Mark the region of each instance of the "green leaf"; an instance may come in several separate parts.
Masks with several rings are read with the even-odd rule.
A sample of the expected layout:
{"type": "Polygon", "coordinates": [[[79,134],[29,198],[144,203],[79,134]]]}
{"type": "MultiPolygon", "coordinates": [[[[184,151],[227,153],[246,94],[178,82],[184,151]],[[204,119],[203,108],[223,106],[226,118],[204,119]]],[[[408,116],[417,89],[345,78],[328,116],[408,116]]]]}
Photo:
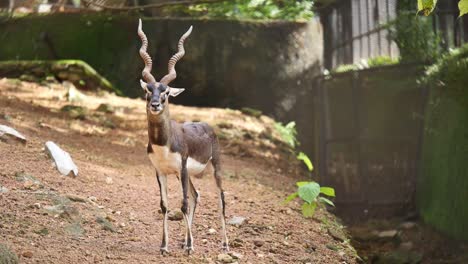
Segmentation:
{"type": "Polygon", "coordinates": [[[283,203],[285,204],[288,203],[297,197],[298,197],[298,193],[296,192],[294,193],[293,193],[286,198],[283,203]]]}
{"type": "Polygon", "coordinates": [[[333,197],[335,197],[335,192],[334,188],[328,187],[321,187],[320,189],[320,193],[321,193],[328,196],[333,197]]]}
{"type": "Polygon", "coordinates": [[[303,203],[302,208],[302,212],[303,216],[307,218],[308,217],[312,217],[315,211],[317,205],[314,201],[314,203],[303,203]]]}
{"type": "Polygon", "coordinates": [[[468,13],[468,0],[460,0],[458,4],[460,12],[460,17],[468,13]]]}
{"type": "Polygon", "coordinates": [[[308,203],[312,203],[316,199],[320,192],[320,186],[318,183],[314,182],[308,182],[307,184],[303,185],[298,188],[298,193],[301,198],[308,203]]]}
{"type": "Polygon", "coordinates": [[[305,153],[301,152],[300,152],[297,157],[298,160],[302,160],[306,165],[309,171],[313,171],[314,168],[312,163],[309,158],[305,153]]]}
{"type": "Polygon", "coordinates": [[[422,12],[425,16],[428,16],[434,9],[436,5],[437,1],[438,0],[418,0],[418,12],[422,12]]]}
{"type": "Polygon", "coordinates": [[[318,198],[320,202],[325,203],[331,206],[335,207],[334,203],[330,200],[324,197],[320,197],[318,198]]]}
{"type": "Polygon", "coordinates": [[[299,187],[301,187],[309,183],[310,182],[296,182],[296,185],[299,187]]]}

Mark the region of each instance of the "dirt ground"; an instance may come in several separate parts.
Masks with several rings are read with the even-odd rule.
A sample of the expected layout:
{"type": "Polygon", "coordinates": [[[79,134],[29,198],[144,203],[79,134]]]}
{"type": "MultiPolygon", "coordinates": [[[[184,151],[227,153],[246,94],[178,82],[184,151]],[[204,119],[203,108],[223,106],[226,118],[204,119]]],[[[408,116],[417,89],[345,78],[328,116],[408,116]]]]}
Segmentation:
{"type": "MultiPolygon", "coordinates": [[[[194,222],[195,254],[185,256],[180,246],[184,235],[184,222],[179,220],[169,221],[169,256],[160,256],[159,249],[162,233],[162,216],[159,210],[159,192],[154,172],[146,156],[146,125],[143,100],[123,98],[101,93],[72,97],[74,105],[80,105],[85,108],[66,112],[60,110],[69,103],[66,88],[59,84],[36,84],[4,79],[0,81],[0,124],[12,126],[28,138],[26,145],[12,141],[0,141],[0,190],[0,244],[5,245],[18,255],[21,263],[282,263],[356,263],[356,256],[340,225],[332,215],[322,210],[318,211],[312,220],[301,217],[298,201],[282,206],[283,199],[293,190],[294,182],[301,178],[302,168],[275,134],[272,120],[266,117],[257,118],[243,115],[238,110],[195,108],[171,105],[171,114],[177,120],[203,120],[213,125],[220,136],[223,149],[223,171],[228,220],[235,216],[245,217],[246,221],[240,226],[227,225],[233,259],[222,260],[220,227],[216,190],[213,178],[209,171],[202,177],[193,180],[201,195],[194,222]],[[53,141],[70,153],[80,170],[77,177],[60,175],[44,150],[45,141],[53,141]],[[103,103],[107,104],[106,112],[95,110],[103,103]]],[[[175,212],[180,209],[181,187],[174,175],[169,178],[169,209],[175,212]]]]}

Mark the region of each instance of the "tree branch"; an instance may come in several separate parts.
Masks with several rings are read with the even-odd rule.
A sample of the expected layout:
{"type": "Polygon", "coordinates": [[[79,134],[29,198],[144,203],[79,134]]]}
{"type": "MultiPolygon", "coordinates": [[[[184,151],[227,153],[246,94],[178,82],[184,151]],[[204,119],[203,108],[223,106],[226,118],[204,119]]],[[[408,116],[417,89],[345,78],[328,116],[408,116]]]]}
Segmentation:
{"type": "Polygon", "coordinates": [[[136,10],[154,8],[161,8],[166,6],[179,5],[191,5],[207,3],[218,3],[228,1],[226,0],[191,0],[171,1],[162,3],[158,3],[145,5],[128,7],[124,7],[108,6],[104,4],[96,3],[99,1],[93,0],[82,0],[85,2],[86,6],[92,5],[98,7],[110,10],[123,11],[136,10]]]}

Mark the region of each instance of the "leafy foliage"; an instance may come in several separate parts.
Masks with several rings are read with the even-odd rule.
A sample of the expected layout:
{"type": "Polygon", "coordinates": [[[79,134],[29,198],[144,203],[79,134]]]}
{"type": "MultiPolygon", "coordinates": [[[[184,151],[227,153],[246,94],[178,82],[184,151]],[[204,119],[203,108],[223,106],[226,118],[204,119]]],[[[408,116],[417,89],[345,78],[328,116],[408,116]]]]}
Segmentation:
{"type": "Polygon", "coordinates": [[[313,0],[301,0],[297,1],[293,0],[233,0],[216,3],[202,4],[190,6],[181,6],[171,10],[183,15],[202,17],[223,18],[232,19],[271,19],[294,20],[308,20],[313,17],[313,12],[312,10],[313,0]]]}
{"type": "Polygon", "coordinates": [[[290,147],[294,149],[295,147],[299,145],[297,138],[296,122],[292,121],[285,125],[284,126],[281,122],[275,123],[275,128],[280,135],[280,136],[290,147]]]}
{"type": "Polygon", "coordinates": [[[460,0],[458,4],[460,12],[460,16],[462,16],[468,13],[468,0],[460,0]]]}
{"type": "Polygon", "coordinates": [[[331,72],[335,73],[338,73],[352,71],[360,70],[370,68],[384,66],[397,64],[399,63],[399,59],[395,59],[388,56],[377,56],[379,57],[370,58],[366,60],[365,59],[357,63],[351,64],[344,64],[340,65],[331,72]]]}
{"type": "Polygon", "coordinates": [[[436,5],[437,1],[438,0],[418,0],[417,4],[418,8],[419,11],[423,13],[423,14],[427,16],[428,15],[433,11],[436,5]]]}
{"type": "MultiPolygon", "coordinates": [[[[435,8],[437,3],[437,0],[417,0],[418,11],[423,13],[426,16],[430,15],[435,8]]],[[[463,15],[468,13],[468,0],[460,0],[458,4],[460,12],[460,16],[464,16],[463,15]]]]}
{"type": "Polygon", "coordinates": [[[440,42],[440,37],[433,31],[431,18],[427,18],[413,15],[415,14],[410,11],[401,11],[394,23],[394,27],[390,27],[391,32],[390,36],[396,43],[399,49],[401,62],[427,62],[434,61],[437,56],[441,53],[440,42]]]}
{"type": "MultiPolygon", "coordinates": [[[[466,84],[468,79],[466,74],[468,70],[468,44],[465,45],[457,49],[452,50],[443,56],[434,64],[427,68],[426,74],[421,80],[424,84],[439,87],[445,93],[465,107],[468,107],[468,98],[466,95],[467,88],[466,84]]],[[[438,104],[431,104],[431,107],[434,107],[438,104]]]]}

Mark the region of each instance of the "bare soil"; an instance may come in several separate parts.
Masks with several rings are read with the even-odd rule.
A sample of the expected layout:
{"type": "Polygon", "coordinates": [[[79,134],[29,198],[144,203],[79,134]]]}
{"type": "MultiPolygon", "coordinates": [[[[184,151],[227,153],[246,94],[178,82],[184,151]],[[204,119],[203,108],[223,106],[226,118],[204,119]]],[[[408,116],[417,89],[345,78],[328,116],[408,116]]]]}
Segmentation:
{"type": "MultiPolygon", "coordinates": [[[[193,180],[201,195],[194,222],[195,253],[189,257],[185,255],[180,247],[185,231],[183,221],[169,221],[170,256],[161,256],[159,252],[162,226],[162,216],[159,210],[159,193],[154,172],[146,156],[146,119],[143,100],[123,98],[104,93],[88,94],[72,103],[84,107],[84,115],[60,111],[62,107],[71,103],[67,99],[67,90],[60,84],[41,85],[4,79],[0,83],[0,124],[11,126],[25,135],[28,140],[26,144],[0,140],[0,186],[9,190],[0,194],[0,241],[18,255],[21,263],[217,263],[221,250],[218,205],[214,180],[209,170],[202,176],[193,180]],[[69,153],[80,169],[77,177],[60,175],[44,150],[45,142],[52,140],[69,153]],[[112,107],[108,114],[97,110],[98,106],[104,103],[112,107]]],[[[171,115],[179,121],[203,120],[214,126],[221,139],[223,150],[223,171],[228,220],[234,216],[246,217],[246,222],[239,227],[227,225],[231,251],[240,254],[239,263],[356,263],[356,255],[336,218],[324,210],[318,210],[313,219],[304,219],[300,213],[298,201],[282,206],[281,201],[294,189],[294,182],[301,178],[303,169],[273,129],[273,120],[263,116],[259,118],[242,115],[238,110],[199,108],[171,105],[171,115]],[[330,230],[338,231],[332,238],[330,230]]],[[[179,210],[181,197],[180,184],[175,176],[169,178],[169,208],[174,211],[179,210]]]]}

